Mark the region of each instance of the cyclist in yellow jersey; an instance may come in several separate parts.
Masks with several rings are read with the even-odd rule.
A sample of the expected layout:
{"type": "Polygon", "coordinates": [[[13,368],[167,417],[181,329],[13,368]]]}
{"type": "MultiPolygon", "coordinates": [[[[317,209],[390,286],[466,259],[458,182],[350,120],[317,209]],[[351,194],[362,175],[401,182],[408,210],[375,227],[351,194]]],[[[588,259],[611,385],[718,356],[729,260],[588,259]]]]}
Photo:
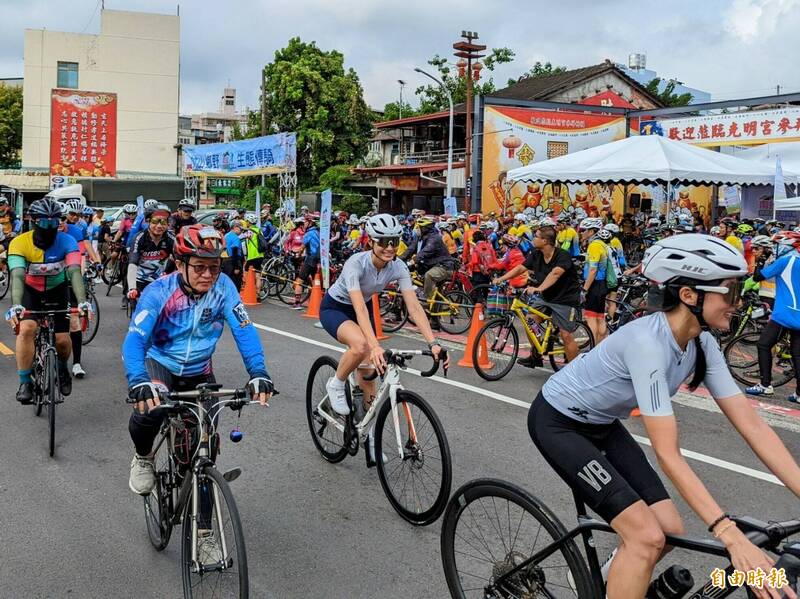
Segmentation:
{"type": "Polygon", "coordinates": [[[557,233],[556,242],[556,247],[563,249],[569,252],[572,257],[579,255],[580,249],[579,236],[577,232],[570,224],[570,218],[566,213],[562,213],[558,216],[555,229],[557,233]]]}
{"type": "Polygon", "coordinates": [[[584,281],[583,285],[584,305],[583,313],[587,324],[592,332],[596,344],[601,342],[605,337],[607,333],[605,318],[606,306],[606,298],[609,290],[606,281],[608,274],[609,259],[607,245],[598,235],[603,227],[601,218],[584,218],[580,225],[582,241],[587,243],[586,259],[584,265],[584,281]]]}
{"type": "Polygon", "coordinates": [[[510,227],[509,233],[519,238],[527,237],[529,239],[533,238],[531,228],[527,224],[527,219],[526,215],[522,213],[519,213],[514,216],[514,226],[510,227]]]}

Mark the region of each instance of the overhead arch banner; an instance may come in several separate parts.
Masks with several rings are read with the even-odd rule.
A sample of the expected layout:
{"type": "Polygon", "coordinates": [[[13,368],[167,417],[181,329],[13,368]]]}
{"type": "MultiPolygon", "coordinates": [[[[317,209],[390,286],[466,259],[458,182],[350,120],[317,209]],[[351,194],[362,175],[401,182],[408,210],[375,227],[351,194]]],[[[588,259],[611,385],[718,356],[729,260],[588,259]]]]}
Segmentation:
{"type": "Polygon", "coordinates": [[[296,133],[281,133],[272,135],[226,143],[194,145],[184,146],[187,174],[227,176],[245,176],[267,174],[273,174],[296,170],[296,133]]]}

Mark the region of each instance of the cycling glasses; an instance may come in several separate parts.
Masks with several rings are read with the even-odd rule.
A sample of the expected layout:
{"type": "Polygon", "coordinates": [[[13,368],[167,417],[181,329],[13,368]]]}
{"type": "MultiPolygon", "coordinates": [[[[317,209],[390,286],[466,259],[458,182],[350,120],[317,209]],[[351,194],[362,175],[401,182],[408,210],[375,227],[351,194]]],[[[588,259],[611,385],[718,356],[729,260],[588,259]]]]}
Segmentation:
{"type": "Polygon", "coordinates": [[[384,248],[393,247],[396,249],[399,245],[401,237],[385,237],[374,240],[379,246],[384,248]]]}
{"type": "Polygon", "coordinates": [[[36,226],[45,229],[49,229],[58,228],[61,222],[61,218],[57,217],[50,218],[38,218],[36,221],[36,226]]]}
{"type": "Polygon", "coordinates": [[[730,305],[737,305],[741,299],[743,288],[743,284],[741,280],[737,279],[736,280],[728,281],[716,286],[704,285],[696,285],[694,286],[696,290],[724,295],[724,301],[730,305]]]}
{"type": "Polygon", "coordinates": [[[196,264],[188,264],[187,262],[187,266],[193,270],[197,275],[203,275],[207,270],[213,277],[219,274],[221,270],[221,265],[217,264],[216,265],[196,264]]]}
{"type": "Polygon", "coordinates": [[[160,218],[154,218],[156,219],[151,218],[150,220],[150,224],[155,225],[167,225],[168,223],[168,219],[160,218]]]}

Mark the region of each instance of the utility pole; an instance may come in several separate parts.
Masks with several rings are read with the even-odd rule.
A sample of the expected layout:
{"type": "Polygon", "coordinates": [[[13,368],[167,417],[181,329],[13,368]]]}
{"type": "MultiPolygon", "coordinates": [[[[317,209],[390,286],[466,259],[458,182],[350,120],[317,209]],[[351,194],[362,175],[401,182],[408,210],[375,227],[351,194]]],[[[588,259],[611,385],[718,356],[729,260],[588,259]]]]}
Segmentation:
{"type": "Polygon", "coordinates": [[[262,65],[261,92],[261,135],[264,136],[266,135],[266,79],[266,74],[265,69],[262,65]]]}
{"type": "Polygon", "coordinates": [[[399,119],[402,119],[403,96],[403,92],[405,84],[407,83],[403,80],[398,79],[400,80],[397,80],[400,86],[399,107],[399,119]]]}
{"type": "Polygon", "coordinates": [[[466,68],[463,75],[466,79],[466,131],[465,164],[465,212],[472,212],[471,198],[472,194],[471,171],[472,139],[472,108],[473,78],[478,81],[482,65],[476,61],[486,55],[478,53],[486,49],[486,46],[473,43],[479,37],[477,32],[469,31],[462,31],[461,37],[467,40],[454,43],[453,47],[456,51],[455,56],[466,60],[466,68]]]}

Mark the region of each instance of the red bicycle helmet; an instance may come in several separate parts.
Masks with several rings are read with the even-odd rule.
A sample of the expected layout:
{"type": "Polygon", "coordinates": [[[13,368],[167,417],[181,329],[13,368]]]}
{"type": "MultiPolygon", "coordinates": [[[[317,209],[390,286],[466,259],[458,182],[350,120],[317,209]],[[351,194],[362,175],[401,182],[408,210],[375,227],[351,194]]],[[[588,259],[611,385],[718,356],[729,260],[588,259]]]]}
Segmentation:
{"type": "Polygon", "coordinates": [[[212,227],[200,224],[183,226],[175,237],[174,252],[175,256],[183,259],[187,259],[193,256],[200,258],[220,258],[224,248],[224,242],[220,233],[212,227]]]}

